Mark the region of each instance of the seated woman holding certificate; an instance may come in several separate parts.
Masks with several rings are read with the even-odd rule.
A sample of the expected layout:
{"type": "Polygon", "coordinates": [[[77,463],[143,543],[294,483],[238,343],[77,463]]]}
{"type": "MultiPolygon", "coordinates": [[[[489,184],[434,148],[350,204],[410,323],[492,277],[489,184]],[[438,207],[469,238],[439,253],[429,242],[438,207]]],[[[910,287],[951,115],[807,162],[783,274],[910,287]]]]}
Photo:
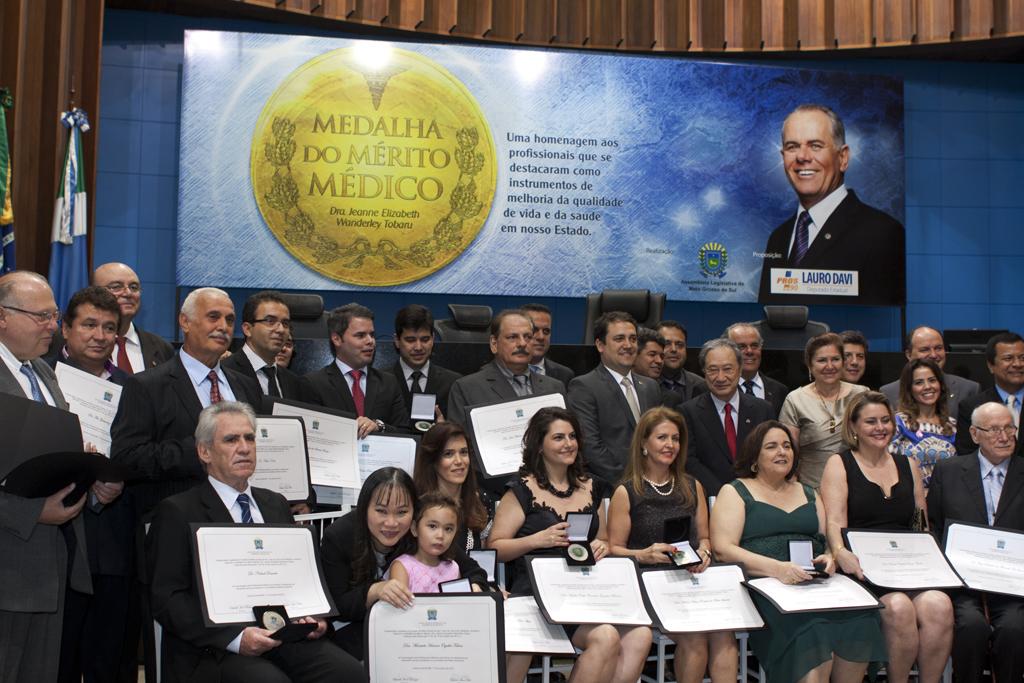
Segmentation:
{"type": "MultiPolygon", "coordinates": [[[[616,488],[610,504],[608,526],[611,555],[635,557],[641,564],[670,564],[679,543],[688,543],[700,559],[700,563],[687,569],[694,573],[704,572],[711,559],[707,505],[703,486],[684,471],[687,445],[687,433],[684,417],[670,408],[658,407],[647,411],[641,417],[634,432],[622,484],[616,488]]],[[[667,634],[676,644],[674,663],[675,680],[681,683],[700,683],[710,662],[711,680],[715,683],[736,681],[739,654],[733,632],[667,634]]]]}
{"type": "MultiPolygon", "coordinates": [[[[590,549],[598,562],[609,553],[605,539],[602,499],[606,496],[606,486],[586,474],[581,456],[580,429],[574,414],[562,408],[544,407],[531,418],[523,439],[523,463],[517,479],[511,482],[498,507],[488,545],[496,550],[499,562],[516,562],[511,594],[531,593],[531,586],[523,557],[529,554],[560,555],[569,545],[566,520],[569,513],[594,513],[588,536],[590,549]]],[[[578,683],[633,683],[638,679],[651,644],[651,630],[647,627],[620,627],[589,624],[567,629],[574,645],[582,650],[573,668],[572,680],[578,683]]],[[[507,678],[510,683],[519,683],[525,679],[530,660],[529,655],[513,655],[508,657],[507,678]]]]}
{"type": "MultiPolygon", "coordinates": [[[[821,496],[825,504],[828,542],[840,570],[863,580],[864,576],[857,556],[844,546],[841,529],[881,529],[922,530],[925,496],[920,469],[908,458],[887,451],[894,429],[894,417],[887,399],[880,392],[869,392],[853,398],[844,415],[843,439],[854,448],[832,456],[827,463],[822,478],[821,496]]],[[[906,683],[915,659],[919,667],[919,681],[938,683],[951,650],[953,631],[953,610],[950,598],[943,591],[931,590],[910,593],[875,589],[885,609],[881,610],[882,628],[888,650],[887,679],[895,683],[906,683]]]]}
{"type": "MultiPolygon", "coordinates": [[[[742,563],[751,577],[773,577],[783,583],[793,585],[812,580],[811,574],[790,560],[789,541],[811,541],[816,555],[813,560],[830,575],[836,570],[832,556],[825,551],[824,537],[825,521],[824,507],[812,488],[795,480],[800,458],[788,428],[778,421],[766,421],[757,426],[744,442],[734,466],[739,478],[721,488],[711,515],[711,541],[716,558],[726,562],[742,563]]],[[[784,614],[756,591],[750,594],[767,627],[749,632],[749,643],[770,681],[861,683],[868,663],[887,659],[877,610],[832,611],[784,614]]]]}
{"type": "Polygon", "coordinates": [[[955,456],[956,419],[950,416],[947,405],[948,391],[942,369],[934,361],[924,358],[918,358],[907,363],[900,376],[898,405],[895,417],[895,435],[889,447],[890,452],[911,459],[920,470],[923,487],[927,491],[933,469],[940,460],[955,456]]]}
{"type": "MultiPolygon", "coordinates": [[[[325,578],[338,611],[338,620],[342,622],[333,635],[333,641],[358,659],[364,659],[363,623],[371,606],[380,599],[400,609],[413,605],[414,595],[406,583],[394,578],[384,578],[385,572],[395,558],[404,551],[416,511],[416,493],[412,478],[402,469],[386,467],[373,472],[363,483],[355,510],[338,519],[325,530],[321,546],[321,556],[325,578]]],[[[488,591],[486,574],[477,563],[456,549],[454,556],[460,575],[488,591]]]]}
{"type": "Polygon", "coordinates": [[[453,422],[440,422],[432,426],[421,438],[416,456],[414,479],[417,491],[422,495],[432,492],[438,492],[459,502],[462,509],[462,523],[454,543],[468,551],[483,548],[483,542],[490,533],[492,508],[489,501],[478,488],[475,468],[466,433],[463,427],[453,422]]]}

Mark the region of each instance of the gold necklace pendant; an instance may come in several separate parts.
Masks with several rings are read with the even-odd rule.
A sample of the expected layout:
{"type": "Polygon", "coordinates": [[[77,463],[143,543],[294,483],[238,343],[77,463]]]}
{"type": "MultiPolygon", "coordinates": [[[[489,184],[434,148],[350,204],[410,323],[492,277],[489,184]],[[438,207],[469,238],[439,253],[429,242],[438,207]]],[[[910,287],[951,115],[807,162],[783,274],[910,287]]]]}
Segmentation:
{"type": "Polygon", "coordinates": [[[837,424],[835,418],[830,416],[829,427],[830,434],[831,433],[835,433],[836,428],[837,424]]]}

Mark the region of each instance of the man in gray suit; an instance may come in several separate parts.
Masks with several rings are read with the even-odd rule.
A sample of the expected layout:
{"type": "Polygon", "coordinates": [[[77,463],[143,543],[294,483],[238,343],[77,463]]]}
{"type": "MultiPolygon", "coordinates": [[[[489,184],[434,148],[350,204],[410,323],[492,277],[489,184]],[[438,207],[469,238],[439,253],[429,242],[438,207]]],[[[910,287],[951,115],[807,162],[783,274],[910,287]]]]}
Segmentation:
{"type": "MultiPolygon", "coordinates": [[[[65,596],[68,586],[83,593],[92,593],[83,527],[79,514],[86,501],[86,495],[71,506],[65,506],[62,499],[74,489],[73,484],[46,498],[24,498],[0,491],[0,599],[0,681],[56,681],[65,596]]],[[[60,318],[52,291],[44,278],[34,273],[22,271],[0,276],[0,392],[31,399],[65,411],[68,405],[49,366],[41,359],[51,342],[60,318]]],[[[122,484],[97,485],[93,489],[101,503],[111,502],[120,492],[122,484]]],[[[5,477],[10,468],[4,464],[0,476],[5,477]]],[[[4,453],[5,461],[13,455],[4,453]]]]}
{"type": "Polygon", "coordinates": [[[525,311],[533,323],[534,329],[531,347],[532,356],[530,362],[530,371],[536,373],[543,374],[558,380],[567,385],[575,377],[575,373],[568,367],[545,357],[550,348],[552,332],[552,314],[550,308],[542,304],[536,303],[528,303],[520,309],[525,311]]]}
{"type": "Polygon", "coordinates": [[[661,404],[661,394],[656,381],[636,375],[631,371],[637,354],[637,324],[630,314],[622,312],[610,312],[601,316],[594,325],[595,344],[600,356],[600,363],[594,370],[570,381],[568,405],[580,421],[585,464],[590,472],[611,484],[617,484],[627,461],[630,442],[640,415],[647,410],[661,404]]]}
{"type": "MultiPolygon", "coordinates": [[[[905,342],[905,354],[908,361],[917,358],[926,358],[933,361],[944,369],[946,358],[946,352],[942,335],[938,330],[925,326],[920,326],[911,331],[905,342]]],[[[948,391],[947,406],[951,416],[958,416],[958,407],[961,400],[974,396],[980,392],[980,387],[977,382],[946,372],[944,376],[948,391]]],[[[880,390],[895,408],[899,398],[899,380],[883,385],[880,390]]]]}
{"type": "Polygon", "coordinates": [[[531,346],[534,325],[527,313],[518,309],[503,310],[492,319],[489,343],[494,359],[475,373],[462,377],[454,382],[449,395],[447,420],[467,427],[469,418],[467,407],[492,404],[525,396],[559,393],[564,395],[566,390],[562,382],[546,375],[530,372],[531,346]]]}

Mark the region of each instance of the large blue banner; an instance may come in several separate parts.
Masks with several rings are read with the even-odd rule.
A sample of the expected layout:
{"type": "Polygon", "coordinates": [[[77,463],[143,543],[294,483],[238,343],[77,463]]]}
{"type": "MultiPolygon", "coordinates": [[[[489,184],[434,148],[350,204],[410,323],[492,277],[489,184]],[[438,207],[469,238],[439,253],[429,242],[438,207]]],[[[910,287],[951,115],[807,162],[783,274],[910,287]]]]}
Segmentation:
{"type": "MultiPolygon", "coordinates": [[[[179,285],[310,290],[377,289],[387,291],[574,297],[607,288],[644,288],[667,292],[671,300],[756,301],[770,234],[793,217],[799,205],[780,154],[782,122],[801,103],[825,103],[845,122],[849,158],[844,181],[860,201],[903,222],[904,171],[902,82],[871,75],[720,64],[667,58],[252,34],[190,31],[186,34],[181,141],[177,276],[179,285]]],[[[775,285],[799,295],[835,295],[851,303],[879,303],[863,296],[867,277],[891,278],[886,304],[902,300],[902,272],[871,274],[854,270],[793,270],[780,259],[775,285]],[[854,273],[852,288],[841,273],[854,273]]],[[[838,224],[828,223],[811,239],[841,241],[838,224]]],[[[795,238],[786,237],[777,256],[786,257],[795,238]]]]}

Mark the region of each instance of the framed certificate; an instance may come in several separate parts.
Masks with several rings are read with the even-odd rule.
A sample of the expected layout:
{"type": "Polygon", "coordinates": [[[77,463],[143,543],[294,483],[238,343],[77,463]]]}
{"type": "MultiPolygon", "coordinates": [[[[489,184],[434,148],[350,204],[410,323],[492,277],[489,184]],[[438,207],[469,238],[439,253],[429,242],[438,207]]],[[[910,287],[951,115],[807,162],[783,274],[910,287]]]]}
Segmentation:
{"type": "Polygon", "coordinates": [[[398,609],[380,600],[372,606],[365,622],[366,666],[371,683],[392,683],[398,681],[416,681],[420,683],[449,683],[453,682],[504,683],[506,679],[505,660],[504,622],[501,595],[493,593],[469,594],[416,594],[413,606],[407,609],[398,609]]]}
{"type": "Polygon", "coordinates": [[[480,469],[486,477],[503,477],[517,472],[522,462],[522,439],[529,421],[537,411],[544,407],[566,407],[563,395],[555,393],[531,396],[492,404],[467,407],[470,431],[475,446],[474,451],[479,461],[480,469]]]}
{"type": "Polygon", "coordinates": [[[250,480],[250,485],[269,489],[281,494],[291,503],[303,502],[309,498],[310,488],[309,460],[304,423],[300,416],[258,416],[256,427],[256,469],[250,480]]]}
{"type": "Polygon", "coordinates": [[[949,563],[931,534],[926,532],[842,529],[845,545],[857,556],[866,579],[875,586],[900,590],[919,590],[953,588],[962,588],[964,584],[949,563]]]}
{"type": "Polygon", "coordinates": [[[689,633],[760,629],[764,623],[743,584],[746,579],[743,569],[737,564],[712,565],[699,574],[661,567],[642,571],[640,575],[645,604],[657,627],[664,633],[689,633]]]}
{"type": "Polygon", "coordinates": [[[359,488],[361,484],[356,453],[357,429],[356,420],[343,412],[283,399],[274,398],[272,412],[273,416],[293,416],[302,418],[305,425],[311,484],[325,486],[359,488]]]}
{"type": "Polygon", "coordinates": [[[562,625],[549,623],[542,613],[535,598],[531,595],[509,597],[504,604],[505,634],[505,645],[507,653],[518,652],[542,655],[571,656],[575,655],[575,650],[562,625]]]}
{"type": "Polygon", "coordinates": [[[563,557],[528,556],[526,560],[534,595],[545,617],[552,623],[567,624],[651,625],[652,621],[645,607],[639,583],[635,559],[626,557],[605,557],[592,566],[569,566],[563,557]]]}
{"type": "Polygon", "coordinates": [[[785,584],[772,577],[757,578],[746,581],[745,585],[761,594],[783,613],[815,612],[881,608],[881,603],[867,590],[855,580],[840,574],[835,574],[829,578],[795,585],[785,584]]]}
{"type": "Polygon", "coordinates": [[[962,522],[952,522],[946,525],[944,543],[946,556],[969,589],[1024,597],[1024,532],[962,522]]]}
{"type": "Polygon", "coordinates": [[[334,615],[336,610],[328,592],[311,530],[303,526],[268,524],[191,524],[194,562],[204,618],[208,626],[254,622],[253,608],[262,605],[283,605],[290,617],[334,615]]]}

